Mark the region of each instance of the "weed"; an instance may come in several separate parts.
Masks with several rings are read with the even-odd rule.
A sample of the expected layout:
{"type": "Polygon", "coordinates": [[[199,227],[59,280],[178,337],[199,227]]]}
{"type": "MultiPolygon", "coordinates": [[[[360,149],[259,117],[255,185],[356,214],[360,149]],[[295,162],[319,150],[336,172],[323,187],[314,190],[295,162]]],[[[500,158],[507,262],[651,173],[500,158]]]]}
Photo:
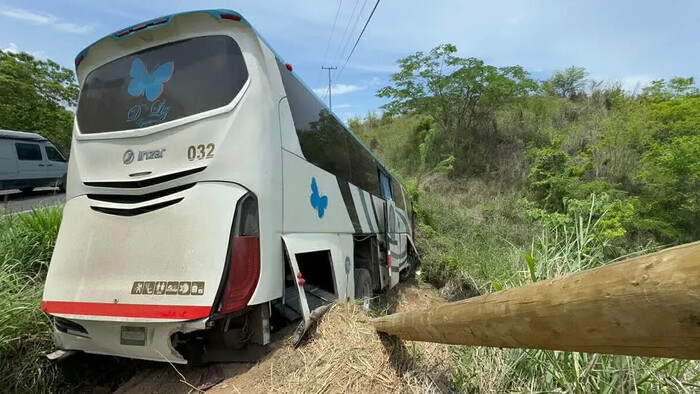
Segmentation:
{"type": "Polygon", "coordinates": [[[30,213],[0,216],[0,387],[12,391],[24,392],[49,391],[56,383],[58,376],[57,368],[46,361],[44,355],[52,346],[50,320],[40,309],[44,279],[61,219],[62,212],[61,208],[41,208],[30,213]]]}

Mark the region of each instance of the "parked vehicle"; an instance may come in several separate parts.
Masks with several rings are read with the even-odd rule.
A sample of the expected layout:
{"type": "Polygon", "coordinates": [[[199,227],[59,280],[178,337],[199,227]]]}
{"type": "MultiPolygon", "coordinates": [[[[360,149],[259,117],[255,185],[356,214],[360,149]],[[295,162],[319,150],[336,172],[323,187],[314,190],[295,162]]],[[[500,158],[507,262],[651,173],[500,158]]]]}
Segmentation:
{"type": "Polygon", "coordinates": [[[24,192],[29,192],[38,187],[57,187],[64,191],[66,186],[67,161],[55,146],[47,139],[37,134],[25,132],[0,130],[0,190],[18,189],[24,192]]]}
{"type": "Polygon", "coordinates": [[[291,70],[239,13],[226,10],[208,10],[165,16],[111,34],[80,52],[75,61],[81,91],[77,109],[68,191],[61,227],[47,276],[42,309],[53,317],[57,345],[63,349],[177,363],[244,359],[268,343],[272,329],[301,319],[306,327],[314,311],[336,301],[367,297],[395,285],[411,268],[414,255],[410,198],[398,181],[291,70]]]}

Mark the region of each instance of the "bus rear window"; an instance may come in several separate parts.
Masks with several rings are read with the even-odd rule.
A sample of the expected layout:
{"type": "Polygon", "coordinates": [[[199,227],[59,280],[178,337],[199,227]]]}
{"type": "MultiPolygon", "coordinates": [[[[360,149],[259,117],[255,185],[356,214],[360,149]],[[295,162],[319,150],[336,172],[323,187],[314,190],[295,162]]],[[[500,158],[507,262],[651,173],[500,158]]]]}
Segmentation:
{"type": "Polygon", "coordinates": [[[220,107],[228,105],[240,91],[248,78],[248,72],[239,46],[230,36],[217,35],[187,39],[154,47],[117,59],[94,70],[86,78],[81,90],[77,110],[77,120],[81,134],[89,134],[136,129],[174,120],[220,107]]]}

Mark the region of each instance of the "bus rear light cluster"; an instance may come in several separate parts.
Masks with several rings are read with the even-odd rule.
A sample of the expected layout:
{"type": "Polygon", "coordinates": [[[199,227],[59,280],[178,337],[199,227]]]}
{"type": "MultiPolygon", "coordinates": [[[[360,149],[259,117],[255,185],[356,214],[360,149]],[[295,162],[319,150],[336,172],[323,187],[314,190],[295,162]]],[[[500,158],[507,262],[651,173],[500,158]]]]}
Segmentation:
{"type": "Polygon", "coordinates": [[[114,34],[116,37],[121,38],[131,33],[145,29],[149,27],[160,25],[167,23],[169,20],[168,18],[165,18],[139,25],[130,28],[119,32],[114,34]]]}
{"type": "Polygon", "coordinates": [[[236,210],[231,242],[230,259],[227,271],[226,284],[221,303],[221,313],[225,314],[237,311],[244,308],[250,300],[257,286],[260,273],[260,249],[258,207],[256,198],[252,193],[243,197],[236,210]]]}
{"type": "Polygon", "coordinates": [[[231,14],[225,13],[220,14],[220,16],[222,19],[226,19],[230,20],[239,21],[241,20],[241,17],[238,15],[231,14]]]}
{"type": "Polygon", "coordinates": [[[260,239],[256,236],[239,236],[234,237],[225,291],[222,300],[222,308],[221,313],[226,314],[239,310],[245,307],[250,299],[257,285],[260,272],[260,239]]]}

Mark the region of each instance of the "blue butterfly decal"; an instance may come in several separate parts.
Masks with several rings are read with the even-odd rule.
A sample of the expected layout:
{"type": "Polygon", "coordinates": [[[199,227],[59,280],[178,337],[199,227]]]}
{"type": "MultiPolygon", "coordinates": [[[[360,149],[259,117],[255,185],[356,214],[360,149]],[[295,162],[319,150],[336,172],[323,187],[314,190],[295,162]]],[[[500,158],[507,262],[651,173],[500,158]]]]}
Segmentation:
{"type": "Polygon", "coordinates": [[[141,59],[135,58],[132,62],[131,68],[129,74],[132,78],[128,86],[128,92],[131,96],[136,97],[145,94],[146,99],[151,102],[155,100],[162,94],[164,83],[170,80],[174,71],[174,63],[171,61],[163,64],[157,68],[150,74],[145,65],[141,59]]]}
{"type": "Polygon", "coordinates": [[[312,207],[317,210],[318,216],[320,218],[322,218],[328,205],[328,196],[321,196],[319,192],[317,184],[315,178],[312,178],[311,187],[312,193],[310,197],[310,202],[312,207]]]}

